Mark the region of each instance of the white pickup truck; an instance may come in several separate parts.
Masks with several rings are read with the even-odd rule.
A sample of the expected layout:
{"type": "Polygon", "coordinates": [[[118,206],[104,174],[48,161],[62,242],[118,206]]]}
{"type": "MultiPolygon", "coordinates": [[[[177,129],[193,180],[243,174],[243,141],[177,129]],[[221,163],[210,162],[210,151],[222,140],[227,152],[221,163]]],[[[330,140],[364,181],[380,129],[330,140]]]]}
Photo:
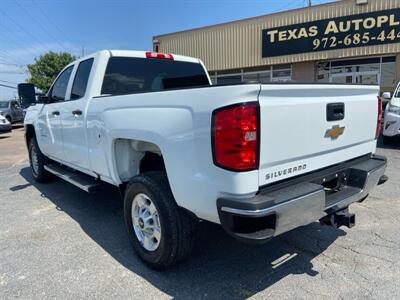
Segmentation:
{"type": "Polygon", "coordinates": [[[45,182],[55,175],[89,192],[93,191],[101,181],[118,186],[124,196],[124,213],[128,234],[134,248],[141,259],[153,268],[165,268],[188,256],[193,246],[196,226],[200,219],[220,224],[231,235],[241,240],[251,242],[265,242],[273,237],[298,227],[317,221],[337,227],[354,225],[355,217],[347,211],[350,204],[364,200],[373,187],[385,181],[386,158],[374,155],[381,124],[381,106],[377,86],[359,86],[304,84],[265,84],[253,83],[212,87],[208,73],[199,59],[172,54],[132,51],[101,51],[66,66],[54,82],[47,95],[28,109],[25,120],[26,139],[33,176],[39,182],[45,182]]]}

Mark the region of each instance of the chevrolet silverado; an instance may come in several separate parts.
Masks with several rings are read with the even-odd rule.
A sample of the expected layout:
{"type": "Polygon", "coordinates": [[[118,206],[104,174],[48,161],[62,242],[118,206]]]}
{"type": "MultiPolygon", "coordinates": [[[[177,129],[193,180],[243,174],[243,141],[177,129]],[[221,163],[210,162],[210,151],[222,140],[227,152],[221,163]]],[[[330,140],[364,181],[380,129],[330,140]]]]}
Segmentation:
{"type": "Polygon", "coordinates": [[[347,210],[350,204],[364,200],[373,187],[386,181],[385,171],[386,158],[374,155],[381,125],[381,104],[377,86],[280,83],[262,84],[257,82],[232,85],[212,85],[208,74],[201,60],[180,55],[149,52],[106,50],[80,59],[66,66],[55,80],[47,95],[28,108],[25,119],[26,140],[33,177],[37,182],[47,182],[55,175],[88,192],[93,192],[102,181],[119,187],[124,199],[124,216],[129,238],[138,256],[151,267],[162,268],[171,266],[189,255],[194,244],[196,227],[199,219],[221,224],[227,233],[242,241],[261,243],[290,230],[316,221],[336,227],[354,225],[356,217],[347,210]]]}

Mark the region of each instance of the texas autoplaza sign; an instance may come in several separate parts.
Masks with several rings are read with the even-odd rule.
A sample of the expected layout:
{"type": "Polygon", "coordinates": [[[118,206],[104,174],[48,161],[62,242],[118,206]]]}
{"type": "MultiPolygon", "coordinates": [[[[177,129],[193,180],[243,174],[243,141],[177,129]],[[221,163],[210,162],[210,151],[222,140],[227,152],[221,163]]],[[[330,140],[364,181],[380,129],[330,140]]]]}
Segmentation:
{"type": "Polygon", "coordinates": [[[396,43],[400,43],[400,8],[393,9],[347,16],[304,23],[267,29],[262,30],[262,57],[271,57],[318,51],[323,51],[376,45],[396,43]]]}

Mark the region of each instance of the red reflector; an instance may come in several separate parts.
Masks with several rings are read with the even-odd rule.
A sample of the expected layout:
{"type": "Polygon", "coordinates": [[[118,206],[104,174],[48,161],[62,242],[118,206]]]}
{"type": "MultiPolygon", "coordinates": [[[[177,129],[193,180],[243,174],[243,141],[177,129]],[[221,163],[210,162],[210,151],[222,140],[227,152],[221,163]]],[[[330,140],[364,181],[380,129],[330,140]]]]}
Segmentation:
{"type": "Polygon", "coordinates": [[[381,97],[378,96],[378,110],[377,121],[376,132],[375,139],[378,139],[381,132],[382,126],[382,112],[383,110],[382,105],[382,101],[381,97]]]}
{"type": "Polygon", "coordinates": [[[146,58],[150,58],[163,59],[174,60],[174,58],[172,54],[161,53],[157,52],[152,52],[148,51],[150,52],[146,52],[146,58]]]}
{"type": "Polygon", "coordinates": [[[214,163],[223,168],[234,171],[250,171],[258,168],[259,152],[259,107],[257,102],[251,102],[225,107],[214,111],[212,119],[212,136],[214,163]]]}

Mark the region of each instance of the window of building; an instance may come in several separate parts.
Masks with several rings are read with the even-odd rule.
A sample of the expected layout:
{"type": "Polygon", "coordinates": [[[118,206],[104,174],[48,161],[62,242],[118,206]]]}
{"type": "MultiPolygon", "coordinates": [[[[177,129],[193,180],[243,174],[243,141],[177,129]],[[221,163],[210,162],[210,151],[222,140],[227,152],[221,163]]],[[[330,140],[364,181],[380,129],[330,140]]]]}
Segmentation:
{"type": "Polygon", "coordinates": [[[280,65],[278,66],[272,66],[268,67],[264,70],[256,71],[247,71],[241,70],[241,73],[237,73],[216,75],[214,79],[212,78],[213,83],[220,84],[230,84],[251,82],[264,83],[276,82],[283,81],[287,81],[291,80],[291,65],[280,65]]]}
{"type": "Polygon", "coordinates": [[[215,72],[212,76],[212,74],[209,74],[212,84],[215,85],[217,84],[217,75],[215,72]]]}
{"type": "Polygon", "coordinates": [[[381,86],[381,90],[388,91],[393,91],[395,86],[396,77],[395,70],[396,58],[392,56],[393,57],[383,57],[335,61],[323,62],[317,64],[317,82],[326,82],[348,84],[379,85],[381,86]]]}
{"type": "Polygon", "coordinates": [[[217,78],[217,84],[232,84],[241,83],[242,81],[242,75],[240,74],[228,74],[226,75],[218,75],[217,78]]]}
{"type": "Polygon", "coordinates": [[[260,82],[259,75],[259,73],[243,73],[243,82],[260,82]]]}
{"type": "Polygon", "coordinates": [[[324,62],[317,64],[317,81],[323,83],[327,83],[329,82],[330,68],[330,62],[324,62]]]}
{"type": "Polygon", "coordinates": [[[243,75],[243,82],[251,82],[266,83],[271,82],[271,71],[262,71],[258,72],[244,72],[243,75]]]}
{"type": "Polygon", "coordinates": [[[84,97],[89,77],[93,62],[93,58],[80,62],[75,76],[71,94],[71,100],[75,100],[84,97]]]}
{"type": "Polygon", "coordinates": [[[272,80],[273,82],[286,81],[290,81],[291,79],[291,69],[280,69],[275,70],[275,68],[272,73],[272,80]]]}
{"type": "Polygon", "coordinates": [[[384,91],[391,91],[395,88],[396,84],[396,61],[394,56],[392,60],[386,59],[384,58],[382,62],[381,69],[381,90],[384,91]]]}

